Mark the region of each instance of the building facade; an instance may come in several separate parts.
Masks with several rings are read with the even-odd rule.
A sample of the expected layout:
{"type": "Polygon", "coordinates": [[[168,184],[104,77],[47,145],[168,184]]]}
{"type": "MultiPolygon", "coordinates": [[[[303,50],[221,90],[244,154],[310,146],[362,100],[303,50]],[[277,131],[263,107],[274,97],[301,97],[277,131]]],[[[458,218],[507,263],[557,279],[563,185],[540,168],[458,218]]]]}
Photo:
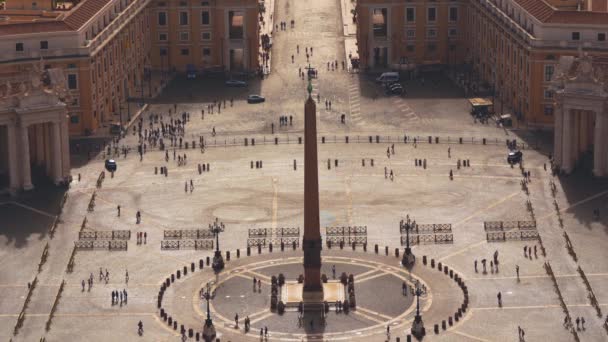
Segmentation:
{"type": "Polygon", "coordinates": [[[379,67],[384,68],[412,68],[422,65],[446,64],[451,65],[461,63],[466,52],[463,40],[465,31],[464,27],[467,8],[467,2],[459,0],[451,1],[416,1],[394,0],[359,0],[356,7],[358,52],[361,66],[369,68],[379,67]]]}
{"type": "Polygon", "coordinates": [[[48,178],[56,184],[64,183],[69,179],[70,171],[68,116],[67,106],[64,102],[69,96],[64,86],[66,82],[61,69],[50,69],[44,70],[44,65],[31,64],[29,70],[21,75],[8,78],[1,79],[0,89],[2,96],[0,100],[0,190],[7,188],[12,194],[22,189],[29,190],[34,187],[33,175],[48,178]]]}
{"type": "Polygon", "coordinates": [[[361,64],[366,67],[387,67],[396,69],[404,62],[410,63],[409,68],[417,68],[424,64],[463,65],[468,67],[476,81],[487,86],[507,109],[523,124],[534,127],[552,127],[554,119],[553,94],[550,85],[558,60],[563,56],[576,56],[580,46],[592,57],[608,57],[608,1],[514,0],[417,1],[413,0],[359,0],[357,5],[358,45],[361,64]]]}
{"type": "Polygon", "coordinates": [[[152,43],[151,59],[153,68],[161,71],[196,72],[211,69],[234,72],[255,71],[258,66],[259,38],[259,8],[257,0],[228,0],[196,1],[174,0],[159,0],[151,2],[150,9],[153,23],[149,38],[152,43]]]}

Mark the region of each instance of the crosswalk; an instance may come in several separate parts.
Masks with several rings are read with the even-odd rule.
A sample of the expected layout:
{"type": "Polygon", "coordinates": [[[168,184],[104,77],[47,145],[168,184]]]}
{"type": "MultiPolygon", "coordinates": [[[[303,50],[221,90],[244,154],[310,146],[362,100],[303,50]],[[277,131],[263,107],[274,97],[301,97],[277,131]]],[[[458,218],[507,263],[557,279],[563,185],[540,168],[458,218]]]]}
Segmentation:
{"type": "Polygon", "coordinates": [[[406,121],[414,123],[423,124],[432,124],[434,120],[432,118],[419,116],[409,105],[405,99],[401,98],[394,98],[392,101],[395,108],[396,108],[401,112],[402,116],[406,121]]]}
{"type": "Polygon", "coordinates": [[[350,116],[349,118],[350,122],[356,125],[363,124],[363,119],[361,115],[360,106],[360,87],[359,82],[353,82],[349,84],[348,88],[349,108],[350,116]]]}

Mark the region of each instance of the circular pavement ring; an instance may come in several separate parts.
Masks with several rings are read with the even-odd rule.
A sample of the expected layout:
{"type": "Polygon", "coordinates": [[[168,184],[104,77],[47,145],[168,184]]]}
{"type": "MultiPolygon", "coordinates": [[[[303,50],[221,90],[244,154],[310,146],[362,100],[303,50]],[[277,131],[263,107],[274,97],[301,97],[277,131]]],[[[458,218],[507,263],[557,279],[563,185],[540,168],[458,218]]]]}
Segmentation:
{"type": "Polygon", "coordinates": [[[206,315],[206,301],[199,298],[199,290],[212,281],[214,297],[211,302],[211,315],[219,337],[223,339],[258,340],[258,329],[268,326],[272,340],[299,341],[303,338],[312,339],[347,340],[385,340],[387,325],[399,335],[409,333],[416,309],[414,298],[409,290],[417,281],[427,289],[427,294],[421,297],[421,313],[426,326],[427,334],[431,334],[434,323],[453,317],[457,326],[456,314],[463,306],[466,286],[458,274],[446,273],[434,267],[426,266],[418,261],[410,271],[400,265],[400,258],[359,251],[333,249],[323,249],[323,271],[331,280],[331,266],[336,265],[336,278],[342,272],[355,274],[355,288],[357,307],[348,314],[328,312],[326,325],[308,329],[305,321],[303,327],[298,325],[298,312],[288,308],[283,315],[270,311],[270,276],[283,273],[287,280],[295,280],[302,271],[302,250],[288,250],[281,252],[275,249],[275,253],[265,253],[248,257],[235,258],[236,253],[231,252],[232,258],[218,277],[209,267],[191,272],[172,283],[165,291],[161,303],[164,312],[186,327],[201,332],[206,315]],[[252,284],[253,276],[262,280],[261,292],[254,292],[252,284]],[[251,329],[246,335],[243,328],[245,316],[251,319],[251,329]],[[408,283],[408,293],[405,297],[400,290],[402,282],[408,283]],[[238,330],[232,317],[239,312],[239,325],[238,330]],[[446,282],[446,278],[455,280],[446,282]]]}

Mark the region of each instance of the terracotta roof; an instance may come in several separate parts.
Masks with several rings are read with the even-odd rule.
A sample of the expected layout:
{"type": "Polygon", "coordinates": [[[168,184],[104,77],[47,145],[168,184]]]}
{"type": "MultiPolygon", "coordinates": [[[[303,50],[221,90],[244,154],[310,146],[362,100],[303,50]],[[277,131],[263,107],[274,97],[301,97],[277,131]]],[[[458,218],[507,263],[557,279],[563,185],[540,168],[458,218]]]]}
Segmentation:
{"type": "Polygon", "coordinates": [[[563,24],[579,24],[602,25],[608,25],[608,12],[601,12],[579,11],[562,11],[556,10],[553,14],[546,22],[548,23],[563,24]]]}
{"type": "Polygon", "coordinates": [[[577,11],[569,10],[559,10],[543,0],[513,0],[527,12],[543,23],[566,24],[603,24],[608,25],[608,12],[577,11]]]}
{"type": "Polygon", "coordinates": [[[540,21],[543,22],[550,18],[555,10],[551,5],[542,0],[513,0],[526,11],[540,21]]]}
{"type": "Polygon", "coordinates": [[[5,35],[25,34],[32,33],[47,32],[51,32],[70,31],[71,29],[62,21],[39,21],[41,22],[36,22],[16,23],[4,25],[0,25],[0,36],[5,35]]]}
{"type": "Polygon", "coordinates": [[[101,10],[105,6],[111,1],[109,0],[84,0],[69,13],[67,15],[64,21],[71,29],[76,30],[83,26],[87,22],[101,10]]]}

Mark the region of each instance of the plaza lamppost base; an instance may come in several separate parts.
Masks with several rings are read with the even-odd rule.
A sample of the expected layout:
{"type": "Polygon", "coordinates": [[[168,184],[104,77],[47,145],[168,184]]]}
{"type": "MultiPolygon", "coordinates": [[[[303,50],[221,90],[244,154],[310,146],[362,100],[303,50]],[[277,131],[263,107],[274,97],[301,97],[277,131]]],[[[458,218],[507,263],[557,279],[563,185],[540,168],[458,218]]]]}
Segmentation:
{"type": "Polygon", "coordinates": [[[425,328],[423,323],[422,318],[420,315],[416,315],[414,320],[412,324],[411,332],[417,339],[421,339],[425,334],[425,328]]]}
{"type": "Polygon", "coordinates": [[[204,341],[206,342],[210,342],[215,341],[216,337],[216,331],[212,321],[209,317],[208,319],[205,320],[205,324],[203,330],[202,336],[204,341]]]}
{"type": "Polygon", "coordinates": [[[217,272],[221,271],[224,267],[225,266],[224,261],[222,256],[221,251],[217,250],[214,255],[212,263],[212,267],[215,272],[217,272]]]}
{"type": "Polygon", "coordinates": [[[415,262],[415,256],[412,252],[410,247],[406,248],[401,261],[402,265],[406,267],[412,267],[415,262]]]}

